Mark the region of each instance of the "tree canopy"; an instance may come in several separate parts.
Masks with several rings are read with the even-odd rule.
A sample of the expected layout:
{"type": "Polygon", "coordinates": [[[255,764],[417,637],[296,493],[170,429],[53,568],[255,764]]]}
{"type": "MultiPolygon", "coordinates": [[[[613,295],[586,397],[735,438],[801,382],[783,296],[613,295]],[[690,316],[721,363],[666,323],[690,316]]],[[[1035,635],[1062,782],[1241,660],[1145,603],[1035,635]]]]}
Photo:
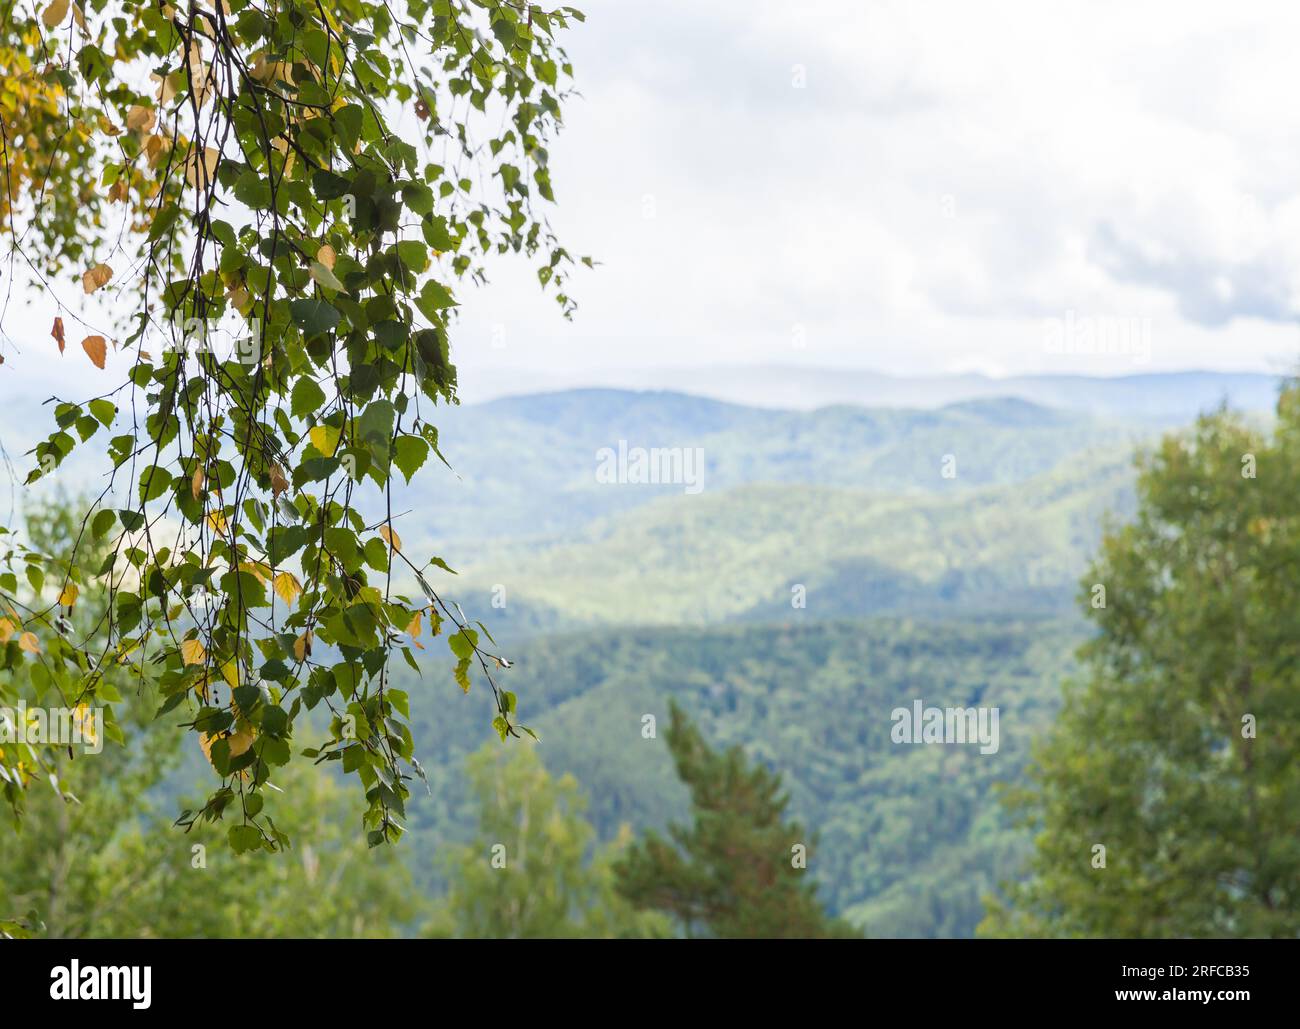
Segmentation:
{"type": "Polygon", "coordinates": [[[477,804],[478,827],[472,842],[449,850],[444,857],[450,873],[448,892],[424,930],[428,936],[470,938],[632,938],[670,935],[668,919],[657,912],[637,912],[616,893],[612,865],[631,837],[627,826],[611,843],[595,846],[595,830],[583,815],[587,803],[573,775],[551,776],[531,745],[505,750],[488,745],[472,755],[467,764],[477,804]]]}
{"type": "MultiPolygon", "coordinates": [[[[24,277],[58,304],[49,346],[103,370],[106,385],[93,398],[53,398],[51,431],[33,452],[29,483],[50,475],[81,446],[105,452],[112,474],[77,524],[71,551],[57,556],[16,538],[0,551],[0,703],[91,705],[112,712],[118,669],[158,694],[159,714],[193,732],[221,782],[181,824],[227,820],[234,850],[280,849],[289,839],[267,783],[300,754],[358,776],[367,798],[364,824],[371,846],[400,837],[414,758],[405,694],[388,685],[388,664],[444,630],[461,689],[481,674],[496,697],[495,728],[503,739],[520,733],[515,697],[493,675],[505,665],[487,633],[442,597],[436,577],[451,571],[443,558],[404,553],[392,498],[398,476],[408,481],[439,451],[435,409],[457,401],[449,338],[461,283],[482,282],[493,255],[522,254],[568,315],[567,274],[575,262],[547,225],[550,149],[573,73],[558,37],[581,13],[508,0],[333,0],[224,0],[186,5],[124,0],[52,0],[41,10],[0,0],[0,224],[10,277],[24,277]],[[67,631],[67,616],[96,582],[108,592],[103,614],[83,630],[67,631]],[[295,739],[304,713],[325,712],[310,748],[295,739]]],[[[15,812],[36,779],[66,791],[48,747],[6,747],[0,777],[15,812]]]]}
{"type": "Polygon", "coordinates": [[[1300,768],[1295,761],[1300,721],[1300,589],[1295,572],[1300,556],[1300,495],[1295,470],[1300,459],[1300,390],[1291,384],[1281,395],[1271,437],[1223,411],[1202,417],[1192,431],[1171,436],[1140,460],[1137,520],[1108,532],[1099,556],[1084,580],[1084,607],[1097,633],[1080,651],[1089,675],[1067,688],[1064,710],[1036,753],[1030,788],[1010,792],[1010,801],[1037,833],[1028,879],[993,907],[982,931],[1017,936],[1195,937],[1295,936],[1300,927],[1300,841],[1295,834],[1295,813],[1300,807],[1300,768]]]}

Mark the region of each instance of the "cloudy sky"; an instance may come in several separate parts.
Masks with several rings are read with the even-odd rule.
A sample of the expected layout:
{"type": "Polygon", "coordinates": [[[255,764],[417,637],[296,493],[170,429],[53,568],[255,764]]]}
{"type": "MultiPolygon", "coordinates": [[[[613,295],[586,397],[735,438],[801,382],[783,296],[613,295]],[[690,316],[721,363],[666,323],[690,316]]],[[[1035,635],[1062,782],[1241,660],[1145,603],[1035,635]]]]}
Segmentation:
{"type": "Polygon", "coordinates": [[[800,363],[919,373],[956,371],[1121,373],[1178,368],[1290,370],[1300,341],[1293,324],[1300,302],[1300,68],[1294,49],[1300,10],[1273,3],[863,2],[859,0],[590,0],[570,47],[583,93],[554,152],[561,208],[555,220],[572,247],[605,263],[575,283],[582,310],[572,327],[555,317],[522,270],[498,272],[492,286],[467,303],[461,358],[464,367],[549,368],[580,376],[603,367],[660,364],[800,363]],[[1105,356],[1047,340],[1070,319],[1136,328],[1140,342],[1105,356]]]}
{"type": "MultiPolygon", "coordinates": [[[[490,384],[589,385],[645,367],[796,364],[917,374],[1067,372],[1106,375],[1172,369],[1291,370],[1300,343],[1300,104],[1300,63],[1295,56],[1300,9],[1276,3],[869,2],[845,0],[585,0],[588,21],[572,32],[569,46],[583,95],[570,106],[567,131],[551,150],[560,206],[553,221],[570,248],[603,262],[572,282],[582,308],[573,324],[563,321],[526,266],[502,264],[486,289],[465,290],[457,353],[466,394],[490,392],[490,384]],[[1119,326],[1128,332],[1103,355],[1063,328],[1119,326]]],[[[0,394],[22,381],[27,398],[94,390],[94,371],[79,353],[59,359],[48,336],[53,309],[39,297],[32,308],[10,307],[0,394]]]]}

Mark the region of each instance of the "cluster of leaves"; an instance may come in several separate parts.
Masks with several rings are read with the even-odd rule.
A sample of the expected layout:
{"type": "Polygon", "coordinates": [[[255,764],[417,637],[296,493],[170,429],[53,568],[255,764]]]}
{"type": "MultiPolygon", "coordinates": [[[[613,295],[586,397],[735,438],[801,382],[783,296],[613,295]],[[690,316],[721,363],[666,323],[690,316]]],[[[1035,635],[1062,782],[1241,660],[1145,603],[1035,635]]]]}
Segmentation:
{"type": "MultiPolygon", "coordinates": [[[[23,710],[8,706],[12,700],[24,700],[29,707],[58,706],[71,712],[87,743],[95,743],[91,702],[104,706],[102,731],[106,741],[121,745],[126,739],[117,715],[123,701],[121,669],[109,669],[107,678],[101,675],[90,689],[78,690],[79,677],[68,670],[82,668],[84,656],[70,639],[85,632],[103,615],[105,605],[102,588],[83,596],[75,583],[64,581],[76,522],[67,505],[29,509],[26,534],[32,546],[14,541],[0,550],[0,591],[17,594],[20,573],[29,594],[40,595],[45,589],[48,569],[63,583],[56,606],[39,610],[6,597],[0,610],[0,702],[5,705],[0,711],[0,793],[12,811],[21,813],[30,784],[44,778],[69,803],[78,799],[66,785],[75,751],[54,746],[18,729],[23,710]]],[[[0,526],[0,542],[11,536],[0,526]]]]}
{"type": "Polygon", "coordinates": [[[1006,897],[993,903],[981,931],[991,935],[1163,938],[1293,937],[1300,931],[1300,842],[1294,829],[1300,804],[1300,732],[1300,595],[1294,570],[1300,558],[1300,497],[1294,469],[1300,457],[1300,390],[1293,382],[1281,393],[1271,437],[1223,410],[1202,417],[1192,430],[1170,436],[1140,460],[1138,518],[1107,533],[1100,555],[1084,579],[1084,607],[1097,632],[1079,651],[1088,675],[1067,689],[1064,707],[1051,733],[1037,746],[1029,786],[1009,792],[1008,802],[1036,833],[1026,881],[1009,886],[1006,897]]]}
{"type": "Polygon", "coordinates": [[[456,305],[452,280],[481,281],[492,255],[518,253],[534,261],[567,316],[574,307],[564,288],[571,257],[554,237],[537,202],[553,200],[547,157],[573,70],[553,36],[581,14],[502,0],[407,0],[403,6],[364,0],[226,0],[185,7],[131,0],[52,1],[37,17],[9,7],[0,59],[6,229],[11,269],[19,258],[35,278],[51,267],[120,312],[121,341],[62,304],[52,333],[63,350],[66,318],[88,325],[83,349],[98,368],[122,365],[126,381],[87,402],[55,401],[55,430],[37,446],[30,482],[50,474],[79,447],[104,434],[113,473],[81,522],[72,555],[60,562],[15,544],[1,559],[0,596],[11,617],[0,668],[35,662],[66,697],[111,708],[106,669],[124,665],[161,694],[161,712],[196,733],[222,783],[181,825],[236,815],[228,837],[237,851],[284,846],[262,789],[293,757],[294,728],[305,711],[327,710],[326,738],[301,753],[318,762],[337,761],[364,784],[371,845],[400,836],[411,771],[418,773],[405,694],[388,686],[388,663],[399,651],[411,665],[423,631],[446,634],[462,689],[478,667],[495,693],[497,733],[517,736],[515,700],[491,675],[509,664],[424,574],[447,564],[411,560],[403,551],[392,508],[395,476],[410,480],[439,448],[431,408],[457,400],[448,339],[456,305]],[[65,632],[58,619],[91,581],[107,585],[105,614],[82,635],[65,632]],[[81,559],[83,541],[105,553],[90,565],[81,559]],[[116,241],[98,227],[120,210],[116,241]]]}

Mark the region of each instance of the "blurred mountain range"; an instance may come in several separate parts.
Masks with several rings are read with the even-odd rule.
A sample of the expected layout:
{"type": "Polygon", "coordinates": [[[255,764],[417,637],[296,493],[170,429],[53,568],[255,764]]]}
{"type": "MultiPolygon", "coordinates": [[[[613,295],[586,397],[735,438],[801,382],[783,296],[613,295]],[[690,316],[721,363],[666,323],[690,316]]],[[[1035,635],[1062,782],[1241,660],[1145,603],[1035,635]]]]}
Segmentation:
{"type": "Polygon", "coordinates": [[[463,377],[462,398],[475,403],[507,396],[584,387],[679,392],[750,406],[802,410],[844,404],[871,407],[933,408],[969,400],[1012,397],[1049,407],[1165,423],[1181,423],[1222,402],[1243,410],[1272,409],[1281,376],[1266,373],[1203,371],[1152,372],[1113,377],[1074,375],[1029,375],[1000,378],[979,374],[897,376],[859,369],[788,365],[757,365],[632,369],[597,369],[583,375],[535,370],[481,370],[463,377]]]}

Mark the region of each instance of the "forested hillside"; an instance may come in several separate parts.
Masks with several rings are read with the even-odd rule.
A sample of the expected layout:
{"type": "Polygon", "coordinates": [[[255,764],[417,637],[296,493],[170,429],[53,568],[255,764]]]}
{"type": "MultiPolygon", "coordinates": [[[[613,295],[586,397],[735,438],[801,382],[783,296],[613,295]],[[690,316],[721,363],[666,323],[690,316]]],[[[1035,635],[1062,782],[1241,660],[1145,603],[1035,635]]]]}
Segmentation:
{"type": "Polygon", "coordinates": [[[1017,483],[1055,469],[1066,459],[1094,451],[1125,452],[1153,431],[1144,423],[1052,409],[1014,399],[985,399],[932,410],[838,406],[803,412],[746,407],[683,394],[608,390],[577,390],[512,398],[448,410],[440,428],[440,450],[454,471],[434,463],[425,482],[402,497],[412,512],[400,521],[405,539],[425,539],[452,552],[470,550],[482,541],[562,539],[598,518],[623,513],[661,497],[683,495],[683,485],[622,484],[624,489],[597,480],[597,451],[626,441],[630,447],[699,449],[704,463],[700,493],[712,494],[746,484],[820,485],[883,494],[944,495],[989,485],[1017,483]],[[944,476],[944,455],[956,456],[956,475],[944,476]]]}
{"type": "MultiPolygon", "coordinates": [[[[683,815],[686,801],[662,739],[642,738],[644,715],[666,724],[669,699],[677,700],[721,746],[736,743],[784,775],[794,815],[820,837],[810,864],[829,906],[876,935],[969,936],[981,917],[980,896],[1014,871],[1028,841],[999,811],[993,784],[1020,776],[1031,737],[1050,722],[1080,629],[1072,620],[939,622],[880,620],[685,629],[623,629],[535,640],[519,652],[510,680],[527,722],[540,732],[539,752],[552,773],[571,772],[590,795],[589,813],[602,838],[611,839],[622,823],[641,830],[683,815]],[[982,755],[976,747],[901,747],[891,742],[888,711],[918,699],[937,706],[997,705],[1002,711],[998,753],[982,755]]],[[[481,743],[488,696],[451,696],[443,675],[421,687],[406,682],[431,784],[412,803],[419,880],[437,884],[441,870],[429,857],[447,838],[465,838],[473,823],[462,759],[481,743]]]]}
{"type": "MultiPolygon", "coordinates": [[[[542,737],[538,753],[551,775],[572,774],[588,798],[588,815],[600,840],[662,826],[685,813],[686,797],[661,738],[643,739],[644,716],[663,721],[674,698],[719,746],[735,745],[784,776],[793,815],[818,836],[810,867],[829,909],[877,936],[970,936],[982,916],[981,897],[1016,872],[1028,842],[998,806],[996,783],[1020,781],[1031,739],[1050,723],[1083,625],[1076,613],[1080,574],[1109,514],[1122,519],[1132,508],[1132,445],[1144,430],[1012,401],[981,401],[935,411],[831,410],[777,413],[679,395],[576,391],[461,409],[442,439],[449,460],[478,470],[461,481],[445,470],[438,502],[406,504],[398,523],[411,552],[420,533],[443,538],[445,558],[472,557],[457,576],[429,568],[434,583],[490,631],[514,665],[499,676],[518,699],[520,719],[542,737]],[[964,747],[901,747],[891,742],[889,712],[918,700],[937,706],[997,705],[1001,713],[1001,744],[995,755],[964,747]],[[595,450],[621,440],[706,448],[705,489],[595,482],[595,450]],[[956,478],[941,476],[941,458],[958,454],[956,478]]],[[[402,857],[422,889],[436,895],[448,883],[447,843],[469,841],[479,814],[464,761],[494,736],[491,692],[476,688],[463,697],[438,657],[424,657],[422,678],[399,666],[394,683],[410,694],[413,732],[430,787],[416,783],[408,818],[415,840],[402,857]]],[[[178,782],[203,770],[196,753],[178,782]]]]}

